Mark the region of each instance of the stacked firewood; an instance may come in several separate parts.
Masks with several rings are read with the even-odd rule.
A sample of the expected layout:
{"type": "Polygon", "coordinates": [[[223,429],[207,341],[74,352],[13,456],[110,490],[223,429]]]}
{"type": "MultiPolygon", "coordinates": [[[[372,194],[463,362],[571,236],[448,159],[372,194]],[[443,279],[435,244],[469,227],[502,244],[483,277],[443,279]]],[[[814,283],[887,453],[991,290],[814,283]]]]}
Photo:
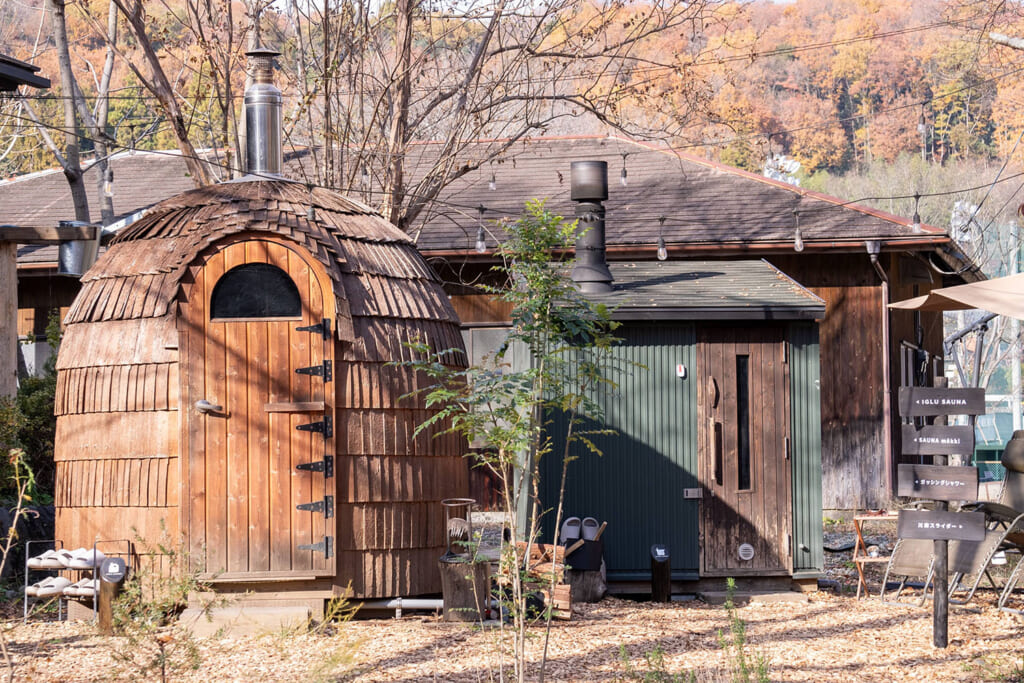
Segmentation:
{"type": "MultiPolygon", "coordinates": [[[[572,613],[571,586],[565,582],[565,565],[566,547],[558,545],[533,543],[529,547],[529,555],[527,563],[527,577],[528,589],[540,592],[544,597],[545,605],[551,607],[554,619],[569,620],[572,613]],[[554,574],[555,586],[551,586],[552,574],[554,574]]],[[[524,556],[527,551],[527,543],[517,542],[518,556],[524,556]]]]}

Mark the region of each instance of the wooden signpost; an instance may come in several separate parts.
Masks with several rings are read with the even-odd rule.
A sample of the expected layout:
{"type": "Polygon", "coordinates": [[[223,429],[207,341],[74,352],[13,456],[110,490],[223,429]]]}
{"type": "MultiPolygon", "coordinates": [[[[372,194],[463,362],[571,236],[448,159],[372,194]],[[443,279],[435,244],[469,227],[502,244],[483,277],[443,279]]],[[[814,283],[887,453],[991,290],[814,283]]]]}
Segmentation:
{"type": "MultiPolygon", "coordinates": [[[[901,464],[898,468],[898,495],[938,501],[935,510],[900,510],[898,522],[899,538],[934,540],[933,645],[944,649],[948,644],[948,540],[981,541],[985,535],[985,514],[978,512],[948,512],[948,500],[976,500],[978,487],[977,467],[951,467],[943,465],[901,464]]],[[[976,415],[985,413],[984,388],[954,389],[939,387],[904,387],[899,390],[899,408],[901,417],[930,417],[954,415],[976,415]]],[[[972,453],[974,446],[973,426],[962,427],[941,425],[932,425],[919,428],[909,423],[902,428],[902,452],[906,455],[947,455],[972,453]]],[[[945,378],[937,378],[938,382],[945,382],[945,378]]]]}
{"type": "Polygon", "coordinates": [[[902,425],[902,452],[906,455],[947,455],[953,453],[972,453],[975,445],[975,436],[973,427],[969,425],[963,426],[927,426],[918,428],[911,424],[902,425]]]}

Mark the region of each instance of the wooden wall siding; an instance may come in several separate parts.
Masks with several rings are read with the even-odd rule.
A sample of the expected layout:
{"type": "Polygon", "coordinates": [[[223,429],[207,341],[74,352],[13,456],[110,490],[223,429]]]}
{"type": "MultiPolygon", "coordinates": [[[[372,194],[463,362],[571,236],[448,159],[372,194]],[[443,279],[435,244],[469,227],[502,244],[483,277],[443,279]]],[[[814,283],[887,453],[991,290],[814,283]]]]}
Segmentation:
{"type": "Polygon", "coordinates": [[[178,335],[174,318],[169,316],[136,320],[116,320],[100,322],[69,324],[66,328],[59,351],[57,363],[58,371],[73,368],[86,368],[90,367],[173,363],[178,361],[178,335]]]}
{"type": "Polygon", "coordinates": [[[55,415],[107,412],[164,411],[178,409],[178,363],[145,364],[72,368],[61,371],[58,375],[55,398],[55,415]]]}
{"type": "Polygon", "coordinates": [[[459,318],[464,324],[485,323],[501,323],[506,324],[511,318],[512,304],[501,300],[494,296],[474,294],[476,295],[453,295],[450,300],[459,318]]]}
{"type": "Polygon", "coordinates": [[[335,373],[339,389],[342,393],[341,404],[353,409],[389,409],[393,408],[414,409],[426,409],[426,396],[422,393],[411,395],[414,391],[430,387],[434,382],[423,373],[418,373],[407,367],[380,363],[339,363],[335,373]]]}
{"type": "Polygon", "coordinates": [[[179,476],[177,458],[119,458],[115,459],[59,461],[57,465],[57,481],[61,483],[55,492],[55,506],[67,508],[130,507],[176,507],[178,503],[179,476]]]}
{"type": "Polygon", "coordinates": [[[156,411],[152,412],[124,412],[92,413],[61,416],[57,419],[54,461],[104,459],[125,457],[132,458],[160,458],[175,457],[179,455],[179,415],[177,411],[156,411]]]}
{"type": "Polygon", "coordinates": [[[178,513],[175,507],[147,506],[134,507],[108,507],[102,508],[56,507],[55,518],[57,537],[63,540],[66,547],[76,548],[86,546],[91,547],[94,541],[104,541],[98,547],[105,552],[109,550],[118,551],[124,548],[124,543],[109,543],[113,541],[135,541],[140,538],[153,545],[163,540],[168,540],[173,544],[179,536],[178,513]]]}
{"type": "Polygon", "coordinates": [[[376,550],[417,549],[425,547],[440,547],[446,544],[444,513],[439,502],[423,502],[346,505],[339,509],[338,524],[338,539],[339,547],[356,550],[376,550]]]}
{"type": "Polygon", "coordinates": [[[350,455],[389,455],[433,456],[439,454],[461,455],[461,451],[453,450],[461,444],[457,434],[442,434],[444,424],[431,425],[414,436],[415,429],[433,415],[433,411],[423,410],[355,410],[345,409],[339,411],[336,430],[339,453],[350,455]]]}
{"type": "Polygon", "coordinates": [[[464,343],[457,324],[445,321],[419,320],[405,320],[393,318],[380,318],[358,317],[353,320],[356,338],[353,343],[343,345],[339,350],[340,356],[339,361],[388,363],[413,360],[416,355],[406,344],[418,340],[427,344],[431,353],[436,354],[451,350],[456,351],[445,358],[454,365],[465,364],[464,343]]]}
{"type": "Polygon", "coordinates": [[[456,455],[439,455],[431,457],[403,456],[338,456],[336,465],[339,500],[355,503],[374,502],[435,501],[454,496],[454,492],[465,491],[468,485],[468,466],[464,458],[456,455]]]}
{"type": "Polygon", "coordinates": [[[436,547],[395,551],[389,550],[340,550],[338,556],[338,580],[344,585],[349,579],[354,596],[412,596],[441,592],[437,563],[444,550],[436,547]],[[402,592],[394,592],[397,586],[402,592]]]}
{"type": "Polygon", "coordinates": [[[816,293],[828,302],[828,314],[820,327],[822,380],[821,384],[823,503],[825,509],[883,508],[891,498],[886,486],[886,463],[883,424],[883,375],[880,319],[882,310],[881,289],[876,287],[816,288],[816,293]]]}

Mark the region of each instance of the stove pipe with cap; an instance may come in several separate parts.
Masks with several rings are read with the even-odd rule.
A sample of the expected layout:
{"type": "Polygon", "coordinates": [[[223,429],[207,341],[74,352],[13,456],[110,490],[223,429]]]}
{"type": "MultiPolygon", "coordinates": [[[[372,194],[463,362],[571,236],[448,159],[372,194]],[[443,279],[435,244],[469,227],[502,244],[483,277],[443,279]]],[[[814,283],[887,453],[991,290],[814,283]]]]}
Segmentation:
{"type": "Polygon", "coordinates": [[[607,161],[580,161],[571,163],[571,200],[576,202],[575,215],[579,222],[579,231],[576,244],[576,263],[571,273],[572,280],[578,284],[581,292],[595,294],[611,292],[613,278],[606,261],[605,226],[605,209],[602,203],[608,196],[607,161]]]}
{"type": "Polygon", "coordinates": [[[246,173],[260,176],[280,176],[282,171],[281,124],[282,93],[273,83],[274,58],[281,53],[267,48],[257,48],[247,53],[253,82],[245,91],[244,99],[246,134],[246,173]]]}

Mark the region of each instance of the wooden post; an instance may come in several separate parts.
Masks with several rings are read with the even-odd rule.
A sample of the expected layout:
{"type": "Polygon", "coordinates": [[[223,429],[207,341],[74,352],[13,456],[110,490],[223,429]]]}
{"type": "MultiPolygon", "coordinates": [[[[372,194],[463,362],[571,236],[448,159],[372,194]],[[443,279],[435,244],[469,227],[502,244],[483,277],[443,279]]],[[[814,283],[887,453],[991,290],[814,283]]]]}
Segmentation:
{"type": "Polygon", "coordinates": [[[121,591],[122,582],[112,582],[100,579],[98,597],[98,624],[100,632],[104,635],[113,635],[112,604],[121,591]]]}
{"type": "Polygon", "coordinates": [[[8,241],[0,241],[0,292],[4,293],[0,298],[0,397],[13,397],[17,391],[17,349],[18,345],[17,328],[17,290],[16,243],[8,241]]]}
{"type": "MultiPolygon", "coordinates": [[[[934,569],[933,590],[933,645],[938,648],[946,648],[948,644],[948,614],[949,606],[948,583],[948,539],[933,540],[934,569]]],[[[936,376],[933,381],[933,385],[938,388],[945,388],[949,385],[947,378],[943,376],[936,376]]],[[[939,500],[936,504],[936,511],[948,511],[948,502],[939,500]]],[[[948,461],[945,456],[933,456],[933,464],[945,465],[948,461]]],[[[946,416],[937,416],[932,424],[945,425],[948,421],[946,416]]]]}
{"type": "Polygon", "coordinates": [[[452,558],[440,558],[438,563],[442,584],[443,608],[443,620],[447,622],[472,622],[486,619],[490,603],[490,566],[488,562],[471,562],[459,555],[452,558]]]}

